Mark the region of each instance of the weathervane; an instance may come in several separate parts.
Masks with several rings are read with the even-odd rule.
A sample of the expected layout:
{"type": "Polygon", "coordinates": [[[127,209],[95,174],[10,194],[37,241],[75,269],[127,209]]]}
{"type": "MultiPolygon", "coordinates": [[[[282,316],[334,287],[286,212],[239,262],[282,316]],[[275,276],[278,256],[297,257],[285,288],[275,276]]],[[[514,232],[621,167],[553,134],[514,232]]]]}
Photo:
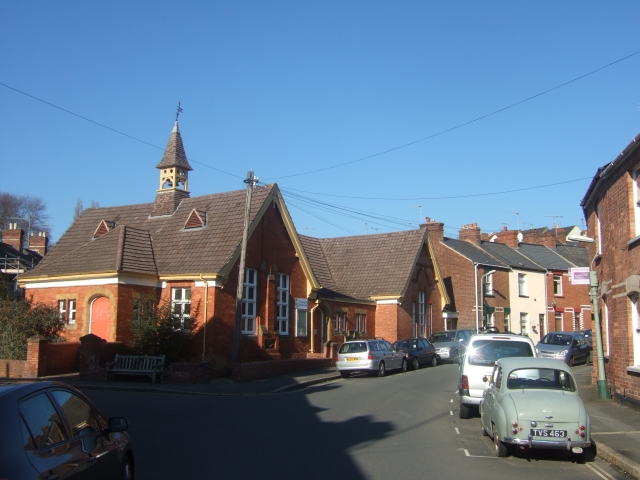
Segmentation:
{"type": "Polygon", "coordinates": [[[180,100],[177,107],[176,118],[176,123],[178,120],[178,118],[180,114],[183,110],[180,106],[180,102],[181,104],[180,100]]]}

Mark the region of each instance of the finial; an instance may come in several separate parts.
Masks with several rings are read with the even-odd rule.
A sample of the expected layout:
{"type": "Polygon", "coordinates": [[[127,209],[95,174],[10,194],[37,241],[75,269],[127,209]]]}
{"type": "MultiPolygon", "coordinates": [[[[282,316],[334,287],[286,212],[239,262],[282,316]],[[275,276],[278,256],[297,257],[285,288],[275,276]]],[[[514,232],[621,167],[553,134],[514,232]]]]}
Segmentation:
{"type": "Polygon", "coordinates": [[[180,100],[177,107],[176,118],[176,123],[178,120],[178,118],[180,114],[183,110],[180,106],[180,102],[181,104],[180,100]]]}

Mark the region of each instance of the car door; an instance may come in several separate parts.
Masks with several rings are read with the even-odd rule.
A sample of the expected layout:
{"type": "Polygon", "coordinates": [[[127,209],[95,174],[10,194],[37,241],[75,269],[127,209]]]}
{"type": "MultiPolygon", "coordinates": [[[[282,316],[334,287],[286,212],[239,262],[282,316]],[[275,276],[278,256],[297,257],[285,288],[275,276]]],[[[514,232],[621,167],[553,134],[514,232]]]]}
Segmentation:
{"type": "Polygon", "coordinates": [[[582,361],[586,361],[589,355],[589,350],[590,350],[589,346],[584,337],[581,333],[575,337],[577,341],[577,348],[579,352],[579,360],[582,361]]]}
{"type": "Polygon", "coordinates": [[[68,390],[61,388],[50,389],[52,396],[60,408],[66,421],[68,429],[73,437],[81,439],[82,449],[87,454],[88,466],[88,473],[92,479],[111,479],[118,477],[119,467],[119,461],[117,447],[110,434],[104,434],[104,430],[107,428],[106,421],[96,413],[91,405],[83,398],[68,390]]]}
{"type": "Polygon", "coordinates": [[[400,352],[393,347],[389,342],[385,341],[381,341],[381,345],[382,343],[385,351],[385,356],[387,359],[387,369],[395,369],[400,367],[401,363],[401,359],[404,358],[404,353],[400,352]]]}
{"type": "Polygon", "coordinates": [[[494,370],[488,381],[489,382],[487,387],[483,393],[483,409],[485,420],[484,425],[489,433],[491,430],[491,426],[494,420],[494,416],[496,415],[496,407],[497,399],[500,389],[502,378],[502,369],[499,365],[495,365],[494,370]]]}
{"type": "Polygon", "coordinates": [[[25,452],[28,460],[43,479],[67,480],[68,479],[79,480],[88,478],[87,471],[88,464],[87,455],[83,450],[81,438],[71,438],[64,422],[46,391],[41,391],[21,401],[18,406],[21,415],[27,429],[25,433],[25,452]]]}
{"type": "Polygon", "coordinates": [[[416,342],[416,354],[418,361],[420,365],[424,365],[428,363],[429,359],[429,353],[426,347],[426,340],[418,339],[416,342]]]}

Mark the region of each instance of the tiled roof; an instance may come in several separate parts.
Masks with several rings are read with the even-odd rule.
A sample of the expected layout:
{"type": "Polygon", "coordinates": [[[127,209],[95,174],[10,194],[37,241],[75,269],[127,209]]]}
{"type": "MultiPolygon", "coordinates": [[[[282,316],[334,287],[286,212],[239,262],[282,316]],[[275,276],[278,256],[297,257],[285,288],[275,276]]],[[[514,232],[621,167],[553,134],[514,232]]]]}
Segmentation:
{"type": "Polygon", "coordinates": [[[546,270],[511,247],[504,244],[482,241],[480,247],[481,248],[504,263],[515,269],[521,269],[525,270],[546,272],[546,270]]]}
{"type": "Polygon", "coordinates": [[[471,242],[464,241],[445,237],[442,242],[442,243],[470,260],[475,263],[486,266],[508,269],[509,265],[494,257],[471,242]]]}
{"type": "Polygon", "coordinates": [[[163,168],[175,166],[181,167],[187,170],[192,170],[192,168],[188,162],[181,136],[178,126],[178,122],[176,121],[163,156],[160,162],[155,168],[163,168]]]}
{"type": "Polygon", "coordinates": [[[587,248],[575,246],[566,246],[558,245],[554,250],[560,255],[578,267],[589,267],[589,261],[588,252],[587,248]]]}
{"type": "Polygon", "coordinates": [[[41,261],[42,257],[39,253],[28,250],[21,252],[16,249],[12,246],[8,244],[0,242],[0,268],[4,269],[6,264],[8,269],[13,268],[17,260],[21,267],[27,270],[29,270],[33,268],[41,261]]]}
{"type": "Polygon", "coordinates": [[[411,230],[391,233],[321,239],[301,236],[301,240],[314,272],[322,287],[330,291],[347,297],[365,300],[373,296],[402,295],[409,281],[412,270],[425,238],[425,230],[411,230]]]}
{"type": "Polygon", "coordinates": [[[567,270],[575,266],[548,247],[542,245],[526,244],[520,244],[516,250],[537,264],[549,270],[569,271],[567,270]]]}
{"type": "MultiPolygon", "coordinates": [[[[184,199],[172,216],[150,217],[154,203],[102,208],[89,208],[84,211],[34,270],[22,276],[23,279],[45,275],[53,276],[117,270],[164,275],[219,273],[231,259],[241,243],[246,195],[246,190],[235,191],[184,199]],[[196,229],[184,229],[185,222],[193,209],[207,212],[207,226],[196,229]],[[101,220],[107,218],[115,222],[115,228],[101,237],[93,238],[94,233],[101,220]]],[[[256,216],[265,202],[278,188],[274,185],[255,188],[252,195],[251,222],[256,216]]]]}

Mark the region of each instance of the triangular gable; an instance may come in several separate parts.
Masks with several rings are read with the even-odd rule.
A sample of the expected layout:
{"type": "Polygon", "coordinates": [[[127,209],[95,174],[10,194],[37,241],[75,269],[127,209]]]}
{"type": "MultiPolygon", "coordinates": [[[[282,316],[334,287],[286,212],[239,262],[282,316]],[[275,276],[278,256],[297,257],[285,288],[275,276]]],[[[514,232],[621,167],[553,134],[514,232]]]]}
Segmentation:
{"type": "Polygon", "coordinates": [[[102,236],[108,233],[115,227],[115,222],[111,221],[107,221],[103,219],[99,224],[95,231],[93,235],[94,239],[102,236]]]}
{"type": "MultiPolygon", "coordinates": [[[[272,184],[271,189],[260,208],[251,221],[248,232],[250,238],[259,224],[266,211],[271,205],[275,205],[278,209],[282,217],[284,225],[291,240],[297,257],[299,258],[303,271],[310,285],[312,290],[319,290],[320,284],[314,274],[309,261],[302,246],[300,239],[295,228],[291,217],[279,190],[276,184],[272,184]]],[[[239,244],[220,274],[227,277],[240,256],[241,250],[241,244],[239,244]]]]}
{"type": "Polygon", "coordinates": [[[194,208],[190,213],[188,218],[184,226],[185,229],[200,228],[206,226],[207,215],[205,211],[198,210],[194,208]]]}

